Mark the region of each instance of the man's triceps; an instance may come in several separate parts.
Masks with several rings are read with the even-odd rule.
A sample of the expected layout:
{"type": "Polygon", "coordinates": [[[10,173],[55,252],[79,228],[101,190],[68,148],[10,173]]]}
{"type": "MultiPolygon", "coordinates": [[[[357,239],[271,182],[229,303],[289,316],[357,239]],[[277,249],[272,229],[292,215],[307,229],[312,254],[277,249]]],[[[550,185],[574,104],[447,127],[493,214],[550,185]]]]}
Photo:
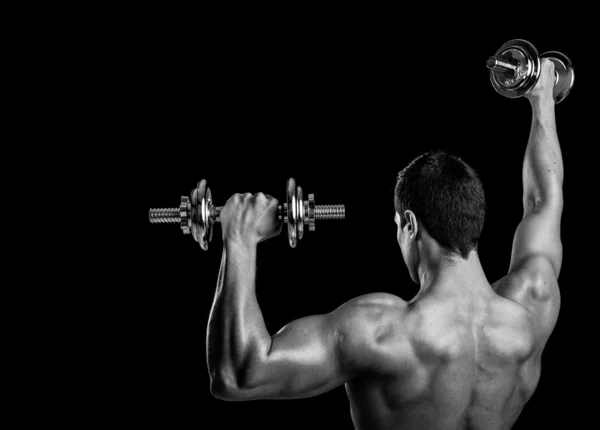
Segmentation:
{"type": "Polygon", "coordinates": [[[248,366],[241,381],[239,395],[245,399],[289,399],[311,397],[330,390],[346,382],[349,376],[341,364],[339,353],[339,338],[332,323],[336,319],[330,314],[303,317],[286,325],[273,336],[268,354],[248,366]]]}

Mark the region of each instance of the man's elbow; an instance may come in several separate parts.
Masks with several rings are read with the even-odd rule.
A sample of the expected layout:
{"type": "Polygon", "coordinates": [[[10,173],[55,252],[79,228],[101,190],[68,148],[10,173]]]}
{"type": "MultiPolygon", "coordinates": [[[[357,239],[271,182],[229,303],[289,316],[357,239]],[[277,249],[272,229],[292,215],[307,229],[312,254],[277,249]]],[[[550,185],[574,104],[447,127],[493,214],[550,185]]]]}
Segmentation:
{"type": "Polygon", "coordinates": [[[214,398],[226,401],[233,401],[254,400],[256,396],[263,392],[269,381],[264,377],[269,374],[268,369],[254,360],[252,365],[248,365],[236,370],[229,368],[222,368],[210,374],[210,391],[214,398]]]}
{"type": "Polygon", "coordinates": [[[538,192],[534,193],[535,192],[526,193],[524,197],[524,211],[525,215],[535,214],[547,211],[562,212],[563,206],[564,205],[562,191],[560,189],[553,192],[542,193],[538,192]]]}
{"type": "Polygon", "coordinates": [[[229,378],[222,378],[212,377],[210,383],[210,392],[212,396],[220,400],[227,401],[235,401],[239,400],[239,393],[240,391],[236,383],[229,378]]]}

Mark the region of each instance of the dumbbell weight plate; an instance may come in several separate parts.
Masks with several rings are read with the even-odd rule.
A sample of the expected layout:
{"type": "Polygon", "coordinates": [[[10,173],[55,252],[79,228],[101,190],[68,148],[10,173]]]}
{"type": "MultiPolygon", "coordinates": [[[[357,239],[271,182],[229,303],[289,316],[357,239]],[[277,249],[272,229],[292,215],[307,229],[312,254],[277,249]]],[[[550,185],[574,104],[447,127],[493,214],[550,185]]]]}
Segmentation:
{"type": "Polygon", "coordinates": [[[560,103],[569,93],[574,83],[574,72],[572,64],[569,58],[565,55],[559,52],[554,51],[550,51],[542,54],[540,57],[549,59],[554,62],[557,80],[554,87],[553,92],[554,99],[556,104],[560,103]]]}
{"type": "Polygon", "coordinates": [[[296,204],[297,208],[296,213],[297,234],[299,240],[303,238],[304,228],[304,205],[302,188],[299,185],[297,188],[297,193],[296,204]]]}
{"type": "Polygon", "coordinates": [[[297,226],[296,222],[297,218],[297,200],[295,179],[291,178],[287,180],[286,199],[286,204],[284,209],[288,212],[283,214],[288,218],[288,237],[289,243],[291,248],[295,248],[297,241],[297,226]]]}
{"type": "Polygon", "coordinates": [[[212,197],[210,189],[206,186],[206,180],[202,179],[198,184],[197,188],[193,190],[192,195],[191,209],[192,225],[192,234],[194,238],[200,245],[203,250],[208,250],[208,244],[212,239],[212,220],[209,212],[212,205],[212,197]]]}
{"type": "Polygon", "coordinates": [[[506,43],[496,52],[495,57],[499,58],[510,63],[518,65],[522,76],[514,76],[513,71],[504,72],[490,71],[490,79],[495,90],[502,95],[509,98],[521,97],[533,87],[539,76],[541,63],[539,59],[538,52],[534,45],[527,41],[522,39],[515,39],[506,43]]]}

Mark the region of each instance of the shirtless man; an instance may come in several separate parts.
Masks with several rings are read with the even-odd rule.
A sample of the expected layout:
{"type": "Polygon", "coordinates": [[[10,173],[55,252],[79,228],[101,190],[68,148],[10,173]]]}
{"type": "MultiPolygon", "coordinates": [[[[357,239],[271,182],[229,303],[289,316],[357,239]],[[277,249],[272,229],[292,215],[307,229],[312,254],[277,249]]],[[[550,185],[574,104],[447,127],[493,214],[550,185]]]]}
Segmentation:
{"type": "Polygon", "coordinates": [[[409,302],[388,293],[372,293],[351,300],[329,314],[306,317],[289,323],[273,336],[267,332],[255,294],[256,244],[281,232],[274,219],[278,201],[262,194],[233,195],[221,213],[224,247],[217,288],[208,326],[207,351],[212,394],[222,400],[291,399],[315,396],[344,384],[350,402],[352,419],[357,429],[510,429],[535,390],[540,377],[542,352],[557,320],[560,304],[558,282],[562,257],[560,222],[562,210],[563,165],[555,125],[553,96],[554,64],[542,59],[541,78],[528,96],[533,112],[531,132],[523,163],[524,215],[516,231],[508,274],[490,286],[477,255],[477,242],[483,226],[485,203],[482,186],[475,172],[460,159],[444,152],[430,152],[415,159],[399,174],[395,199],[398,243],[412,280],[421,285],[418,294],[409,302]]]}

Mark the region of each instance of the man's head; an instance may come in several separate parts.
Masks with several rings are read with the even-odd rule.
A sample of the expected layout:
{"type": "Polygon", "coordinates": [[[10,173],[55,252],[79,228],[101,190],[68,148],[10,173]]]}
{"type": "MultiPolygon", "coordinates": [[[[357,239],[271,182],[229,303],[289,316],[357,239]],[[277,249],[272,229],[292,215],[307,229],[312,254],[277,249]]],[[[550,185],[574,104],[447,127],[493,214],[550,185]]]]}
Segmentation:
{"type": "Polygon", "coordinates": [[[434,244],[442,250],[443,257],[449,260],[456,258],[467,259],[471,251],[475,250],[483,227],[485,215],[485,199],[482,184],[475,171],[460,158],[444,151],[430,151],[414,159],[399,173],[395,191],[396,221],[398,225],[398,242],[413,281],[418,282],[417,266],[426,248],[434,244]]]}

